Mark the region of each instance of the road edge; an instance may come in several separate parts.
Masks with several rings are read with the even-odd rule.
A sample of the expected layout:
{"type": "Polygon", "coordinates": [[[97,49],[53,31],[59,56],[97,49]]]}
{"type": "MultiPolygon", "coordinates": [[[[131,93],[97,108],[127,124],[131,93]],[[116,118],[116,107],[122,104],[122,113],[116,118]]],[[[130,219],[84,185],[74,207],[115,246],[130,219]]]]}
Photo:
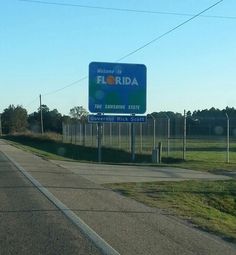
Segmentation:
{"type": "Polygon", "coordinates": [[[2,152],[6,157],[18,170],[20,172],[39,190],[42,194],[60,210],[74,225],[78,227],[81,232],[96,246],[104,255],[119,255],[121,254],[117,251],[110,245],[100,236],[91,228],[79,217],[64,204],[42,185],[19,164],[9,156],[6,152],[2,152]]]}

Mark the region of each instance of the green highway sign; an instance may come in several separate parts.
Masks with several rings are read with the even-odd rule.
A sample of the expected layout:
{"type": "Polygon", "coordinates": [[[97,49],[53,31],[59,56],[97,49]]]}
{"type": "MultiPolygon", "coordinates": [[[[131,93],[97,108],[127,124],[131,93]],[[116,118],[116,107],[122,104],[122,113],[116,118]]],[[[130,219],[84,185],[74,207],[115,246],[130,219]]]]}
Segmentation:
{"type": "Polygon", "coordinates": [[[89,111],[93,113],[116,113],[129,114],[142,114],[146,112],[146,66],[141,64],[130,64],[112,63],[96,62],[92,62],[89,66],[89,111]]]}

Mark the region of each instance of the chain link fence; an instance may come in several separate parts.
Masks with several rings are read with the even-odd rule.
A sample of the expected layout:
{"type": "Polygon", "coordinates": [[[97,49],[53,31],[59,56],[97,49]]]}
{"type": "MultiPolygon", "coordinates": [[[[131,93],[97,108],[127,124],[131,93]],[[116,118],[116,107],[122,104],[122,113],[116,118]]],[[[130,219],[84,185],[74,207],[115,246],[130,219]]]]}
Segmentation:
{"type": "MultiPolygon", "coordinates": [[[[167,158],[194,160],[206,160],[216,162],[236,162],[236,119],[224,118],[208,118],[194,119],[181,116],[177,118],[171,118],[167,116],[163,118],[156,118],[150,115],[145,123],[134,123],[135,137],[135,152],[142,154],[151,154],[153,149],[157,147],[160,142],[162,145],[162,157],[167,158]]],[[[131,123],[102,123],[102,146],[109,148],[116,148],[131,152],[131,123]]],[[[63,141],[69,143],[91,147],[97,147],[97,123],[85,123],[77,122],[75,123],[63,123],[63,141]]]]}

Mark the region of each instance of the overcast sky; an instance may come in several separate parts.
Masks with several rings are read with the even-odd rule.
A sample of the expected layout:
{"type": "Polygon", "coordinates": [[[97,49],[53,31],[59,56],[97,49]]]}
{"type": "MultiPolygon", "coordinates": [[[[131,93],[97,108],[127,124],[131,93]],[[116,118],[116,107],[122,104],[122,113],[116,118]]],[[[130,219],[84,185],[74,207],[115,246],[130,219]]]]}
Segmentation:
{"type": "MultiPolygon", "coordinates": [[[[62,114],[68,114],[70,109],[75,106],[81,105],[88,109],[88,80],[85,79],[60,91],[60,89],[88,75],[88,66],[91,61],[113,62],[180,24],[191,17],[183,14],[196,14],[217,2],[217,0],[127,0],[112,1],[104,0],[46,0],[49,4],[12,0],[0,0],[0,112],[10,104],[21,105],[27,109],[29,113],[36,111],[39,105],[39,94],[42,94],[42,100],[51,110],[57,108],[62,114]],[[182,15],[123,11],[95,8],[85,8],[80,5],[111,8],[131,9],[180,14],[182,15]],[[58,5],[54,3],[68,3],[73,6],[58,5]]],[[[178,112],[214,107],[222,109],[227,106],[236,108],[236,0],[225,0],[204,14],[208,16],[222,16],[220,17],[198,17],[176,30],[132,55],[122,60],[123,63],[132,63],[145,64],[147,68],[147,112],[167,110],[178,112]]]]}

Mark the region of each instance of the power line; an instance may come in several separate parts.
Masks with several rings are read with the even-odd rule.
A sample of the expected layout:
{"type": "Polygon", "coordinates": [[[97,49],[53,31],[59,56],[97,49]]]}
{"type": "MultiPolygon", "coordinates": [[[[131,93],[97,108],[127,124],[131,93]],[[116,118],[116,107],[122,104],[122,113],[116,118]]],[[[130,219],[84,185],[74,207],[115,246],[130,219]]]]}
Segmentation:
{"type": "Polygon", "coordinates": [[[176,26],[175,27],[160,35],[148,42],[136,49],[127,54],[120,58],[115,61],[118,62],[134,54],[148,46],[153,43],[159,40],[169,34],[176,30],[182,26],[186,24],[194,19],[198,17],[202,14],[206,12],[214,7],[220,3],[224,1],[222,0],[219,1],[207,8],[190,18],[176,26]]]}
{"type": "Polygon", "coordinates": [[[24,106],[27,107],[31,105],[35,102],[38,101],[38,97],[34,99],[26,105],[24,106]]]}
{"type": "MultiPolygon", "coordinates": [[[[183,22],[173,28],[162,34],[152,40],[148,42],[136,49],[127,54],[120,58],[113,62],[119,62],[145,48],[151,44],[159,40],[165,36],[171,33],[192,20],[198,17],[202,14],[206,12],[214,7],[220,3],[224,1],[225,0],[221,0],[219,1],[207,8],[195,15],[183,22]]],[[[41,96],[47,96],[56,93],[74,85],[88,78],[88,76],[85,76],[63,87],[53,91],[44,94],[41,96]]],[[[18,0],[21,1],[31,1],[29,0],[18,0]]]]}
{"type": "MultiPolygon", "coordinates": [[[[65,3],[53,2],[37,0],[18,0],[18,1],[31,3],[49,5],[63,6],[70,7],[74,7],[90,9],[96,9],[105,11],[107,10],[112,11],[123,12],[127,12],[152,14],[167,15],[182,16],[186,16],[191,17],[195,15],[188,13],[169,12],[157,11],[144,10],[136,9],[121,8],[109,7],[86,5],[75,4],[65,3]]],[[[227,19],[236,19],[236,16],[232,16],[214,15],[199,15],[200,17],[207,18],[227,19]]]]}
{"type": "Polygon", "coordinates": [[[41,96],[47,96],[58,92],[74,85],[81,82],[82,81],[87,79],[88,77],[89,76],[85,76],[81,78],[63,87],[47,93],[46,93],[41,96]]]}

